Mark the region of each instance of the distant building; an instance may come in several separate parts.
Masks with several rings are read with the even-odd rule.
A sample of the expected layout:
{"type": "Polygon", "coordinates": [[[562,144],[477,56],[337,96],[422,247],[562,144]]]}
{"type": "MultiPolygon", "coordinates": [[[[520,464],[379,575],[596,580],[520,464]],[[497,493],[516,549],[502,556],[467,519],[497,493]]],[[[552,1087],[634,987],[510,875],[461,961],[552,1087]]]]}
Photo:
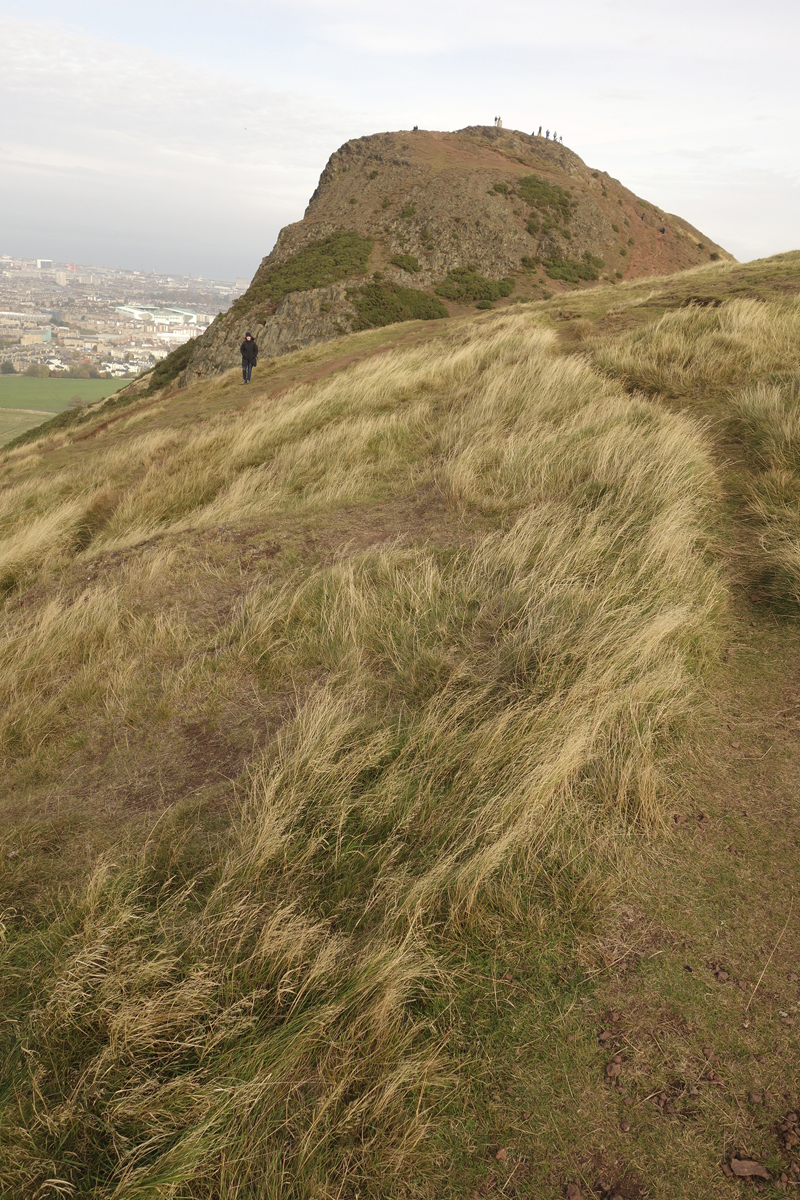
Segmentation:
{"type": "Polygon", "coordinates": [[[66,272],[57,272],[55,276],[55,280],[58,285],[64,287],[67,285],[67,276],[66,272]]]}
{"type": "Polygon", "coordinates": [[[53,270],[53,260],[47,259],[37,259],[36,262],[37,268],[41,270],[45,269],[48,270],[53,270]]]}

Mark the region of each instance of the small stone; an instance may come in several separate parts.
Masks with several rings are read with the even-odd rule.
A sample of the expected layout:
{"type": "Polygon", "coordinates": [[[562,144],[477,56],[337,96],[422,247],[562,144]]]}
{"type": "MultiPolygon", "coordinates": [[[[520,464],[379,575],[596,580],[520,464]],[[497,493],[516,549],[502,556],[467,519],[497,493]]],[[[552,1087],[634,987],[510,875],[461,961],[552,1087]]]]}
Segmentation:
{"type": "Polygon", "coordinates": [[[531,1113],[528,1111],[524,1111],[522,1115],[523,1119],[523,1120],[527,1121],[531,1118],[531,1113]]]}
{"type": "Polygon", "coordinates": [[[566,1185],[566,1200],[582,1200],[582,1193],[577,1183],[572,1182],[566,1185]]]}
{"type": "Polygon", "coordinates": [[[610,1039],[611,1035],[610,1031],[606,1030],[602,1030],[598,1036],[598,1040],[602,1043],[610,1039]]]}
{"type": "Polygon", "coordinates": [[[620,1124],[620,1128],[623,1133],[626,1133],[630,1131],[630,1123],[626,1117],[622,1117],[620,1124]]]}
{"type": "Polygon", "coordinates": [[[734,1174],[729,1164],[727,1162],[722,1164],[722,1171],[724,1175],[728,1178],[734,1178],[734,1174]]]}
{"type": "Polygon", "coordinates": [[[634,1102],[633,1098],[630,1096],[625,1096],[623,1099],[623,1104],[628,1107],[633,1106],[634,1102]]]}
{"type": "Polygon", "coordinates": [[[504,1148],[499,1148],[495,1155],[496,1160],[503,1163],[507,1162],[508,1158],[508,1151],[504,1148]]]}
{"type": "Polygon", "coordinates": [[[748,1102],[752,1104],[761,1104],[763,1101],[763,1095],[759,1092],[752,1091],[748,1093],[748,1102]]]}
{"type": "Polygon", "coordinates": [[[730,1166],[734,1175],[741,1178],[760,1178],[770,1180],[770,1174],[762,1164],[754,1160],[745,1159],[741,1160],[734,1157],[730,1161],[730,1166]]]}

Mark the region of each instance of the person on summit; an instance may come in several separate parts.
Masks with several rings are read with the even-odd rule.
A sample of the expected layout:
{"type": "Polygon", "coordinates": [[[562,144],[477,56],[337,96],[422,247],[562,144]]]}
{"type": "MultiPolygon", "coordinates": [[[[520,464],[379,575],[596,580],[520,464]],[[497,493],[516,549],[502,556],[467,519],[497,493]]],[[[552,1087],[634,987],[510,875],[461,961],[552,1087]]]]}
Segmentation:
{"type": "Polygon", "coordinates": [[[240,348],[242,359],[242,366],[243,382],[246,384],[250,383],[253,366],[256,364],[258,355],[258,347],[249,330],[245,336],[240,348]]]}

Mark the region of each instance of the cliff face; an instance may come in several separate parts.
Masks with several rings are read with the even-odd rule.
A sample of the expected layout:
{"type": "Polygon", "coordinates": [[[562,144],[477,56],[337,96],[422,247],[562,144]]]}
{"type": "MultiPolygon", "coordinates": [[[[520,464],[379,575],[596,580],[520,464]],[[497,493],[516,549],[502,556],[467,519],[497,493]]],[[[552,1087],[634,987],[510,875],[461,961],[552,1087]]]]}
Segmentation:
{"type": "MultiPolygon", "coordinates": [[[[488,280],[508,279],[505,290],[524,297],[603,281],[669,273],[731,255],[687,223],[642,200],[604,172],[591,169],[567,147],[541,138],[494,127],[470,127],[454,133],[422,131],[378,134],[350,141],[330,157],[302,220],[283,228],[271,253],[262,262],[247,293],[199,339],[183,382],[237,365],[239,345],[247,329],[253,331],[263,356],[272,357],[333,338],[365,324],[358,302],[361,289],[378,275],[382,288],[422,290],[432,295],[450,273],[469,266],[488,280]],[[357,234],[357,252],[320,272],[318,264],[308,266],[319,244],[345,230],[357,234]],[[402,256],[403,267],[390,262],[402,256]]],[[[462,311],[466,296],[446,301],[448,311],[462,311]]]]}

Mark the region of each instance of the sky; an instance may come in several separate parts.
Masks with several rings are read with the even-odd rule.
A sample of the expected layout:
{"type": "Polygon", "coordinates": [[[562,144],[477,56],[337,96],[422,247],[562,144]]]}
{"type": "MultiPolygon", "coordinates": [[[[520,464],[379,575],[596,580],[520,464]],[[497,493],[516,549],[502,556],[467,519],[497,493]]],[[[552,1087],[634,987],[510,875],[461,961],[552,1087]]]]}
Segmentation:
{"type": "Polygon", "coordinates": [[[795,0],[670,0],[492,0],[141,0],[37,0],[36,5],[0,0],[0,253],[230,279],[250,278],[284,224],[300,219],[329,155],[347,139],[394,128],[455,129],[503,117],[504,126],[531,132],[541,124],[555,130],[591,167],[606,170],[637,194],[684,217],[742,261],[800,247],[800,112],[797,59],[800,42],[800,4],[795,0]]]}

